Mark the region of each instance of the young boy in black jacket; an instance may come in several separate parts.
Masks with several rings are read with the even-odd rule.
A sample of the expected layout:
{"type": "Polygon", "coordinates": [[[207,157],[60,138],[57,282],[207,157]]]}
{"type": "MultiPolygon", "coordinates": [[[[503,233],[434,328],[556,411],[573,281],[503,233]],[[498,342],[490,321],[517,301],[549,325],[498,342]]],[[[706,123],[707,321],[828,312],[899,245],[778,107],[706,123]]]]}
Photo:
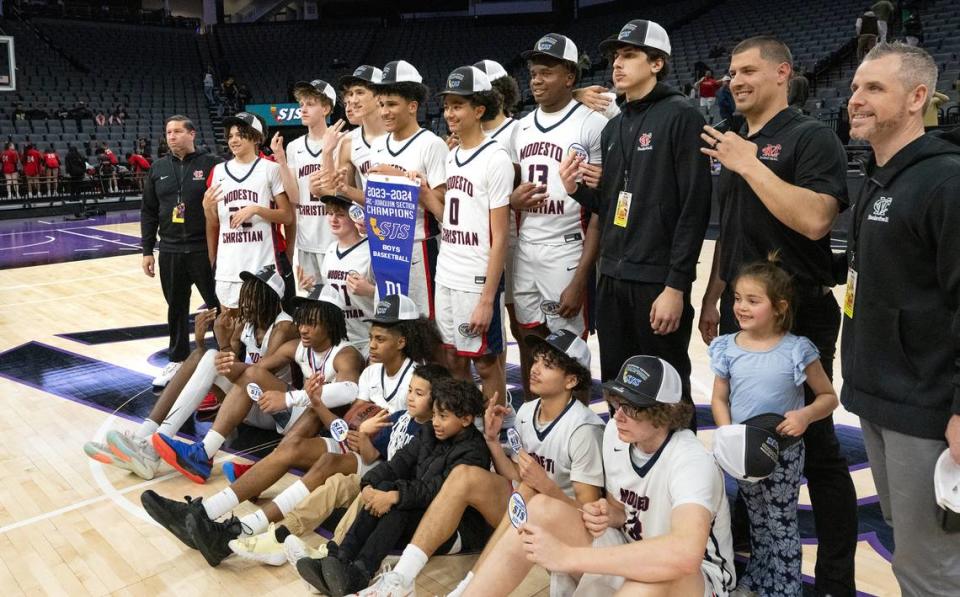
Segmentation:
{"type": "Polygon", "coordinates": [[[408,542],[427,508],[455,466],[468,465],[490,468],[490,454],[483,437],[474,425],[474,418],[484,413],[484,397],[472,382],[442,378],[433,385],[434,412],[432,422],[422,426],[419,436],[395,454],[393,458],[365,474],[361,481],[361,497],[365,505],[341,544],[328,543],[328,556],[320,559],[303,558],[297,564],[298,572],[306,581],[326,595],[337,597],[358,591],[368,586],[372,577],[389,551],[408,542]]]}

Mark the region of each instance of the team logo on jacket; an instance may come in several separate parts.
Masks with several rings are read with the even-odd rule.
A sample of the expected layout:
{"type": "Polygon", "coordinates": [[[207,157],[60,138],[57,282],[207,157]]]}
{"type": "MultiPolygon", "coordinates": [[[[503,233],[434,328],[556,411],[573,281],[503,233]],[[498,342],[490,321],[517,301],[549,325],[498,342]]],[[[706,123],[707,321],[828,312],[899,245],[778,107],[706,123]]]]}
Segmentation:
{"type": "Polygon", "coordinates": [[[467,338],[472,338],[477,337],[480,335],[473,331],[469,323],[463,323],[459,325],[458,330],[461,335],[467,338]]]}
{"type": "Polygon", "coordinates": [[[193,174],[193,180],[204,180],[205,178],[204,174],[202,170],[195,170],[193,174]]]}
{"type": "Polygon", "coordinates": [[[889,222],[889,218],[887,215],[888,210],[892,204],[893,198],[882,196],[874,202],[872,213],[868,216],[868,220],[885,223],[889,222]]]}
{"type": "Polygon", "coordinates": [[[778,161],[782,149],[782,145],[778,144],[775,145],[771,144],[767,144],[761,151],[760,159],[772,161],[778,161]]]}
{"type": "Polygon", "coordinates": [[[653,149],[652,142],[652,132],[642,133],[638,138],[638,144],[637,151],[648,151],[653,149]]]}
{"type": "Polygon", "coordinates": [[[558,315],[560,308],[560,302],[547,300],[540,303],[540,307],[541,311],[545,314],[549,316],[554,316],[558,315]]]}

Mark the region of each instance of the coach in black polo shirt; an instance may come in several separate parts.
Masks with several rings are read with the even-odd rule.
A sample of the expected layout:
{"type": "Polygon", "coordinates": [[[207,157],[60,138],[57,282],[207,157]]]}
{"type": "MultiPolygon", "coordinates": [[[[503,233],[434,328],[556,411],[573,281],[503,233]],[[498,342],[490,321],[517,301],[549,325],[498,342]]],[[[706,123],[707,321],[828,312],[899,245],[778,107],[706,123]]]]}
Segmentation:
{"type": "MultiPolygon", "coordinates": [[[[828,127],[788,106],[788,89],[793,59],[785,44],[767,36],[742,41],[731,54],[731,89],[739,112],[746,118],[747,126],[741,134],[720,132],[708,126],[702,136],[709,147],[701,150],[723,164],[718,187],[721,206],[721,231],[716,246],[711,277],[703,303],[699,327],[705,341],[710,342],[718,333],[731,333],[738,328],[732,313],[732,289],[727,287],[743,265],[767,259],[769,253],[777,250],[782,267],[794,278],[794,333],[809,338],[819,349],[822,363],[830,378],[840,324],[840,309],[829,287],[833,286],[832,259],[829,235],[835,218],[847,205],[845,152],[837,137],[828,127]],[[716,303],[721,299],[722,318],[716,303]]],[[[818,537],[816,588],[818,594],[853,595],[857,523],[856,495],[847,465],[840,452],[831,417],[811,424],[804,436],[806,447],[805,475],[808,481],[818,537]]],[[[813,398],[812,391],[805,387],[808,405],[813,398]]]]}

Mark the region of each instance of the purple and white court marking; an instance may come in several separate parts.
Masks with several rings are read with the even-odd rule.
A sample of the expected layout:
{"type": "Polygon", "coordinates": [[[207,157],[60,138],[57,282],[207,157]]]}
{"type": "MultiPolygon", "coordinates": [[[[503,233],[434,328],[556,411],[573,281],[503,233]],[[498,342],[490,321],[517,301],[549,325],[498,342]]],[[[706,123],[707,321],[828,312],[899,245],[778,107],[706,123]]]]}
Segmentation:
{"type": "Polygon", "coordinates": [[[35,220],[14,220],[0,221],[0,269],[4,269],[140,253],[140,237],[99,230],[94,226],[134,222],[139,221],[139,210],[132,210],[93,217],[83,220],[68,220],[63,217],[54,217],[35,220]]]}

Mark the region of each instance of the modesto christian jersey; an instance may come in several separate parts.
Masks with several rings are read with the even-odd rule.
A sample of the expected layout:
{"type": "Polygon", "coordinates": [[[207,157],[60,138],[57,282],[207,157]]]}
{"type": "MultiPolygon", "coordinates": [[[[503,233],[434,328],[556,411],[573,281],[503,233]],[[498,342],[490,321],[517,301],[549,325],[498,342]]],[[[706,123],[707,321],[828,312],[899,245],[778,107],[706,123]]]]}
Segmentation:
{"type": "Polygon", "coordinates": [[[358,382],[359,390],[357,398],[361,400],[366,400],[392,413],[408,409],[406,401],[410,383],[413,376],[416,364],[407,357],[393,377],[388,376],[381,363],[371,363],[361,374],[358,382]]]}
{"type": "Polygon", "coordinates": [[[711,532],[707,542],[702,565],[716,579],[720,579],[728,591],[732,589],[735,576],[732,558],[733,554],[729,512],[722,475],[712,456],[692,432],[685,429],[673,432],[657,452],[640,468],[631,459],[631,445],[620,440],[615,423],[612,419],[607,423],[603,440],[603,460],[605,472],[605,486],[608,498],[617,500],[625,507],[626,523],[620,530],[630,542],[661,536],[670,533],[672,512],[677,506],[688,503],[701,505],[713,514],[711,532]]]}
{"type": "Polygon", "coordinates": [[[336,382],[336,371],[334,367],[334,362],[337,354],[342,350],[350,346],[349,342],[344,341],[324,353],[318,353],[311,348],[304,346],[302,342],[298,344],[294,359],[296,364],[300,367],[305,383],[314,373],[319,371],[323,373],[325,384],[336,382]]]}
{"type": "Polygon", "coordinates": [[[372,154],[372,144],[376,142],[379,138],[367,139],[364,134],[362,125],[350,131],[351,149],[350,160],[355,169],[355,181],[358,189],[363,190],[365,186],[368,172],[372,166],[371,160],[372,154]]]}
{"type": "MultiPolygon", "coordinates": [[[[371,144],[372,155],[371,160],[372,166],[382,165],[393,166],[405,172],[416,171],[426,178],[427,186],[432,189],[446,183],[445,160],[449,152],[446,143],[431,131],[421,129],[410,137],[401,141],[392,140],[392,134],[385,135],[371,144]]],[[[422,201],[419,201],[417,219],[414,237],[415,242],[435,236],[438,232],[436,219],[423,208],[422,201]]]]}
{"type": "Polygon", "coordinates": [[[584,425],[603,426],[602,420],[588,407],[578,400],[571,400],[561,414],[542,431],[538,431],[535,424],[541,400],[537,399],[524,403],[518,411],[516,417],[518,430],[524,450],[538,461],[548,475],[568,497],[576,498],[570,476],[572,460],[569,447],[570,438],[574,431],[584,425]]]}
{"type": "Polygon", "coordinates": [[[471,150],[457,148],[449,153],[446,162],[446,188],[442,234],[437,266],[437,282],[448,288],[469,292],[481,292],[485,283],[491,245],[490,224],[490,211],[509,205],[509,197],[512,191],[514,174],[513,165],[506,150],[495,141],[489,140],[471,150]]]}
{"type": "MultiPolygon", "coordinates": [[[[271,336],[278,323],[283,322],[293,322],[292,317],[285,312],[281,311],[270,326],[265,332],[261,343],[257,345],[254,325],[251,323],[245,323],[240,336],[240,341],[244,346],[246,352],[245,363],[251,365],[258,363],[266,354],[271,336]]],[[[276,374],[280,380],[290,383],[291,379],[290,371],[289,367],[284,367],[276,374]]]]}
{"type": "MultiPolygon", "coordinates": [[[[516,134],[519,129],[518,125],[519,121],[509,117],[504,120],[502,124],[494,130],[483,131],[487,138],[495,140],[503,146],[511,156],[515,144],[516,134]]],[[[511,208],[509,220],[509,246],[514,246],[517,238],[517,213],[511,208]]]]}
{"type": "Polygon", "coordinates": [[[373,317],[375,308],[373,296],[357,296],[349,292],[346,280],[351,273],[356,273],[369,281],[373,281],[369,247],[366,237],[351,247],[341,250],[338,241],[332,242],[326,250],[321,271],[321,282],[335,287],[343,298],[345,308],[343,312],[346,322],[348,341],[362,353],[366,355],[366,348],[369,344],[369,323],[364,322],[364,319],[373,317]]]}
{"type": "Polygon", "coordinates": [[[511,153],[514,163],[520,164],[520,181],[547,186],[548,200],[537,209],[520,211],[519,240],[527,243],[557,245],[583,241],[589,214],[575,201],[568,196],[559,177],[559,167],[563,157],[572,152],[582,155],[590,164],[599,164],[601,160],[601,133],[607,122],[602,115],[573,100],[566,107],[555,113],[545,114],[538,108],[520,121],[511,153]]]}
{"type": "Polygon", "coordinates": [[[259,271],[263,266],[276,264],[275,249],[275,226],[259,216],[254,216],[237,228],[230,228],[230,216],[247,205],[257,205],[269,209],[275,207],[274,196],[284,191],[279,172],[279,164],[258,158],[251,164],[241,164],[233,160],[215,165],[208,182],[208,186],[219,184],[223,199],[218,203],[219,233],[215,278],[220,281],[239,282],[241,271],[259,271]]]}
{"type": "Polygon", "coordinates": [[[309,142],[308,135],[304,135],[290,142],[286,149],[287,162],[298,182],[299,194],[299,201],[296,207],[297,225],[296,248],[310,253],[322,253],[334,238],[327,221],[325,206],[318,197],[312,196],[309,189],[310,175],[321,169],[322,157],[322,147],[318,141],[309,142]]]}

